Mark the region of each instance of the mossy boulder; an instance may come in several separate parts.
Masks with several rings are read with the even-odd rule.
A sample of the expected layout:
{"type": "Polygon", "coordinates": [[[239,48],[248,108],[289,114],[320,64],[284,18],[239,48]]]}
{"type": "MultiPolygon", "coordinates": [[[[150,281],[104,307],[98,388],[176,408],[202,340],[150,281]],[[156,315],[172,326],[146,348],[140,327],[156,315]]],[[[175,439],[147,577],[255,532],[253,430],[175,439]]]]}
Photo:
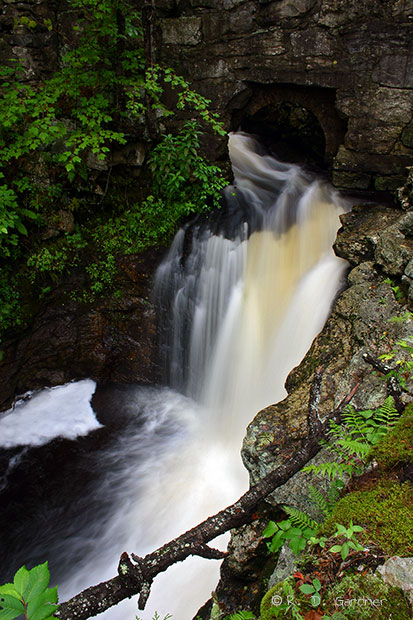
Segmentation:
{"type": "Polygon", "coordinates": [[[412,554],[413,548],[413,522],[411,518],[411,507],[413,503],[413,485],[409,482],[401,483],[388,478],[383,478],[371,488],[352,492],[343,497],[336,505],[332,513],[323,526],[323,534],[329,536],[334,534],[337,522],[349,527],[350,521],[365,528],[364,537],[375,542],[387,553],[391,555],[398,555],[404,557],[412,554]]]}
{"type": "Polygon", "coordinates": [[[411,617],[411,609],[402,592],[399,588],[386,585],[379,576],[371,574],[364,575],[360,574],[350,575],[344,575],[342,580],[336,581],[327,594],[324,600],[324,607],[328,609],[337,609],[345,614],[345,618],[353,620],[405,620],[411,617]]]}
{"type": "Polygon", "coordinates": [[[378,445],[374,449],[372,453],[371,458],[378,463],[379,467],[388,470],[405,464],[409,464],[413,463],[413,404],[407,406],[404,414],[395,427],[385,435],[378,445]]]}

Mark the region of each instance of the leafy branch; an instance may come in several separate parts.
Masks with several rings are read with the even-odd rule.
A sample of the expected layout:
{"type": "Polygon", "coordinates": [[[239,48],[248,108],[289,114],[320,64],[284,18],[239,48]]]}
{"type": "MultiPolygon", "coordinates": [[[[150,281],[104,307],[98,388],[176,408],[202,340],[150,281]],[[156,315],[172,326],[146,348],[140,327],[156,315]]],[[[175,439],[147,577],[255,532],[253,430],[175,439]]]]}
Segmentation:
{"type": "Polygon", "coordinates": [[[16,572],[13,583],[8,583],[0,586],[0,620],[13,620],[22,614],[26,620],[55,620],[53,615],[58,609],[57,587],[49,588],[50,574],[46,563],[36,566],[28,571],[24,565],[16,572]]]}

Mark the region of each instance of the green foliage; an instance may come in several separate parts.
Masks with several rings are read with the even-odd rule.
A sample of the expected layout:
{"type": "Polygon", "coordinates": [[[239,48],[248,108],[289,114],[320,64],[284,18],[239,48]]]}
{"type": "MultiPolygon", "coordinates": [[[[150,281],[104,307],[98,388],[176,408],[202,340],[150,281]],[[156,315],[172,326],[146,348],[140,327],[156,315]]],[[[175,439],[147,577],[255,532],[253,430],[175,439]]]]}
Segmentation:
{"type": "Polygon", "coordinates": [[[293,580],[290,578],[271,588],[262,599],[260,607],[260,620],[271,620],[281,618],[281,619],[288,618],[294,620],[302,620],[302,615],[300,610],[301,602],[293,588],[293,580]]]}
{"type": "Polygon", "coordinates": [[[210,197],[217,207],[219,203],[220,193],[226,183],[220,176],[220,169],[216,166],[208,164],[199,154],[201,132],[196,121],[190,120],[185,123],[181,131],[175,137],[170,134],[165,135],[163,141],[152,151],[150,159],[153,175],[155,192],[164,198],[169,208],[177,210],[180,217],[207,207],[207,201],[210,197]]]}
{"type": "Polygon", "coordinates": [[[321,601],[321,593],[320,595],[321,587],[321,582],[316,578],[312,580],[312,584],[305,583],[300,586],[299,590],[306,595],[311,595],[310,601],[313,607],[318,607],[321,601]]]}
{"type": "Polygon", "coordinates": [[[331,553],[341,553],[342,560],[345,560],[349,553],[351,548],[357,551],[363,550],[363,546],[359,544],[355,537],[355,532],[363,532],[364,528],[357,525],[353,525],[351,520],[348,528],[340,524],[336,524],[337,529],[334,535],[336,537],[343,537],[346,539],[341,545],[337,544],[330,547],[328,551],[331,553]]]}
{"type": "MultiPolygon", "coordinates": [[[[335,620],[377,620],[405,620],[410,617],[409,604],[399,589],[385,584],[378,576],[371,574],[345,574],[343,578],[334,582],[326,593],[324,601],[327,608],[332,609],[339,607],[342,611],[338,612],[339,616],[334,613],[331,617],[335,620]]],[[[322,615],[322,620],[329,620],[330,616],[322,615]]]]}
{"type": "Polygon", "coordinates": [[[255,617],[253,613],[249,611],[239,611],[235,613],[225,617],[223,620],[254,620],[255,617]]]}
{"type": "Polygon", "coordinates": [[[398,349],[394,349],[389,353],[383,354],[378,358],[384,361],[396,360],[396,367],[388,372],[385,376],[387,380],[393,377],[397,380],[399,384],[404,390],[408,390],[408,383],[413,373],[413,341],[403,339],[396,342],[398,349]],[[400,348],[405,354],[405,358],[400,357],[400,348]]]}
{"type": "MultiPolygon", "coordinates": [[[[154,615],[152,620],[161,620],[161,616],[159,615],[157,611],[156,612],[155,610],[154,615]]],[[[164,620],[168,620],[173,617],[172,616],[172,615],[168,613],[163,619],[164,620]]],[[[140,620],[142,619],[138,616],[135,616],[136,620],[140,620]]]]}
{"type": "Polygon", "coordinates": [[[347,405],[343,414],[343,426],[330,422],[329,436],[333,440],[329,442],[321,441],[322,445],[332,452],[337,455],[337,460],[330,462],[304,467],[303,471],[309,472],[326,477],[333,481],[339,480],[343,481],[346,475],[361,474],[368,461],[373,447],[377,445],[398,420],[399,414],[395,406],[393,397],[389,396],[380,407],[375,410],[356,411],[352,405],[347,405]]]}
{"type": "Polygon", "coordinates": [[[284,505],[283,508],[293,525],[297,527],[314,529],[318,528],[319,523],[313,519],[308,515],[302,511],[290,506],[284,505]]]}
{"type": "Polygon", "coordinates": [[[313,537],[319,524],[304,513],[292,507],[284,506],[285,512],[289,515],[289,519],[277,523],[273,521],[269,522],[263,533],[263,538],[272,538],[267,544],[268,551],[272,553],[277,553],[287,540],[293,553],[299,555],[306,545],[308,540],[313,537]]]}
{"type": "MultiPolygon", "coordinates": [[[[0,68],[0,257],[20,266],[2,277],[0,285],[0,302],[4,328],[18,324],[18,289],[24,289],[27,273],[31,283],[46,289],[76,266],[89,262],[85,272],[89,290],[76,297],[89,301],[113,284],[117,257],[123,253],[139,252],[151,245],[168,241],[183,217],[218,203],[219,191],[224,185],[219,168],[208,163],[200,154],[202,132],[206,128],[221,135],[225,133],[217,115],[208,109],[210,101],[192,90],[189,83],[171,69],[156,65],[146,68],[140,12],[130,0],[116,0],[116,11],[111,0],[68,0],[78,16],[75,37],[67,43],[60,69],[42,82],[27,83],[23,66],[17,61],[0,68]],[[148,185],[147,197],[131,205],[127,198],[116,213],[107,197],[112,196],[112,151],[116,146],[146,135],[146,116],[167,118],[178,110],[195,117],[185,123],[177,135],[163,135],[149,158],[155,186],[148,185]],[[42,241],[38,229],[53,222],[53,213],[68,204],[68,210],[75,206],[82,226],[82,239],[78,230],[57,242],[42,241]],[[90,158],[105,165],[107,180],[98,182],[105,188],[102,198],[95,195],[96,172],[89,167],[90,158]],[[166,106],[165,88],[170,102],[175,98],[174,106],[166,106]],[[112,213],[105,211],[109,203],[112,213]]],[[[52,21],[44,20],[37,23],[28,17],[21,17],[19,24],[30,30],[40,27],[53,31],[52,21]]]]}
{"type": "Polygon", "coordinates": [[[397,302],[402,303],[404,299],[404,294],[399,285],[396,284],[395,280],[394,280],[390,278],[385,278],[384,283],[388,284],[391,288],[397,302]]]}
{"type": "Polygon", "coordinates": [[[344,486],[343,480],[333,480],[325,495],[315,487],[313,485],[309,485],[309,497],[311,501],[315,504],[324,517],[328,516],[331,512],[336,502],[340,492],[344,486]]]}
{"type": "Polygon", "coordinates": [[[13,620],[19,616],[23,615],[26,620],[53,620],[53,614],[57,611],[58,607],[57,587],[49,588],[50,574],[46,563],[36,566],[28,571],[24,565],[16,572],[13,583],[8,583],[0,586],[0,620],[13,620]]]}

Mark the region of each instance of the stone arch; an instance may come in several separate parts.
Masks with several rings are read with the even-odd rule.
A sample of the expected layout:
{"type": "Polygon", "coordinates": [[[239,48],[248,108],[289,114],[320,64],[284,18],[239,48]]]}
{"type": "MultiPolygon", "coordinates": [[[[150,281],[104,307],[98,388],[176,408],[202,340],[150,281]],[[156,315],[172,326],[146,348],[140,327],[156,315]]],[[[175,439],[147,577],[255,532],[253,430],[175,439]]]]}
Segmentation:
{"type": "Polygon", "coordinates": [[[276,152],[283,149],[282,145],[284,141],[285,158],[292,160],[294,148],[298,149],[295,160],[317,166],[330,167],[339,147],[343,142],[347,127],[346,121],[338,115],[335,105],[335,89],[284,84],[264,85],[250,82],[248,102],[241,108],[233,106],[232,129],[240,128],[253,133],[261,134],[268,146],[276,152]]]}

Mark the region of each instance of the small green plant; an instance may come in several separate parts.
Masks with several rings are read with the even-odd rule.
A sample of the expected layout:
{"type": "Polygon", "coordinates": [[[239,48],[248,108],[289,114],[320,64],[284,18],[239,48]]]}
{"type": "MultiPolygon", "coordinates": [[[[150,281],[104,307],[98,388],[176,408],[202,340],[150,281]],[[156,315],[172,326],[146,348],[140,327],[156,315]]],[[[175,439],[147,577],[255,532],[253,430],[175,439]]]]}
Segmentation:
{"type": "Polygon", "coordinates": [[[324,494],[318,489],[312,485],[309,485],[309,498],[322,514],[325,518],[331,513],[342,489],[343,489],[344,485],[342,478],[338,479],[332,480],[331,484],[324,494]]]}
{"type": "Polygon", "coordinates": [[[388,372],[385,376],[387,380],[394,376],[401,387],[405,390],[407,389],[407,383],[413,373],[413,340],[404,340],[398,340],[396,344],[399,348],[399,350],[395,349],[389,353],[380,355],[379,359],[386,361],[394,360],[396,357],[396,367],[388,372]],[[401,348],[407,355],[407,359],[402,359],[398,356],[401,348]]]}
{"type": "MultiPolygon", "coordinates": [[[[399,418],[399,413],[395,406],[394,400],[390,395],[377,410],[366,410],[358,411],[351,405],[347,405],[343,414],[343,426],[330,422],[329,436],[332,440],[320,442],[326,449],[337,455],[337,460],[305,467],[303,471],[327,477],[332,481],[341,481],[337,487],[332,490],[332,497],[342,488],[346,476],[357,475],[362,473],[368,462],[372,449],[396,423],[399,418]]],[[[325,500],[324,505],[320,497],[321,494],[312,492],[325,516],[331,511],[333,502],[325,500]]]]}
{"type": "Polygon", "coordinates": [[[298,555],[305,547],[309,539],[314,536],[319,524],[306,514],[292,507],[287,506],[283,506],[285,512],[289,515],[290,518],[277,523],[273,521],[269,522],[263,533],[263,538],[272,538],[267,544],[269,552],[277,553],[287,540],[290,547],[294,554],[298,555]]]}
{"type": "Polygon", "coordinates": [[[17,571],[14,577],[13,583],[8,583],[0,586],[0,620],[13,620],[19,616],[23,615],[26,620],[54,620],[53,615],[58,610],[58,604],[57,587],[49,588],[50,575],[47,562],[36,566],[28,571],[24,565],[17,571]]]}
{"type": "Polygon", "coordinates": [[[283,596],[275,595],[271,598],[273,603],[280,601],[280,604],[273,604],[270,610],[272,618],[284,618],[290,615],[293,620],[302,620],[303,617],[300,610],[300,606],[297,600],[292,586],[290,580],[285,580],[282,585],[282,590],[283,596]]]}
{"type": "Polygon", "coordinates": [[[390,278],[385,278],[384,283],[388,284],[391,288],[397,302],[402,303],[404,298],[404,294],[399,285],[396,284],[395,280],[394,280],[390,278]]]}
{"type": "Polygon", "coordinates": [[[312,584],[303,583],[299,588],[301,592],[307,595],[311,595],[310,598],[311,605],[314,607],[318,607],[321,601],[321,582],[316,578],[312,580],[312,584]]]}
{"type": "Polygon", "coordinates": [[[365,548],[355,539],[355,533],[364,531],[363,527],[357,525],[353,525],[351,520],[348,528],[341,524],[336,524],[337,530],[334,536],[337,537],[343,537],[346,539],[344,543],[340,545],[334,545],[327,550],[331,553],[341,553],[342,560],[345,560],[349,553],[351,548],[357,551],[361,551],[365,548]]]}

